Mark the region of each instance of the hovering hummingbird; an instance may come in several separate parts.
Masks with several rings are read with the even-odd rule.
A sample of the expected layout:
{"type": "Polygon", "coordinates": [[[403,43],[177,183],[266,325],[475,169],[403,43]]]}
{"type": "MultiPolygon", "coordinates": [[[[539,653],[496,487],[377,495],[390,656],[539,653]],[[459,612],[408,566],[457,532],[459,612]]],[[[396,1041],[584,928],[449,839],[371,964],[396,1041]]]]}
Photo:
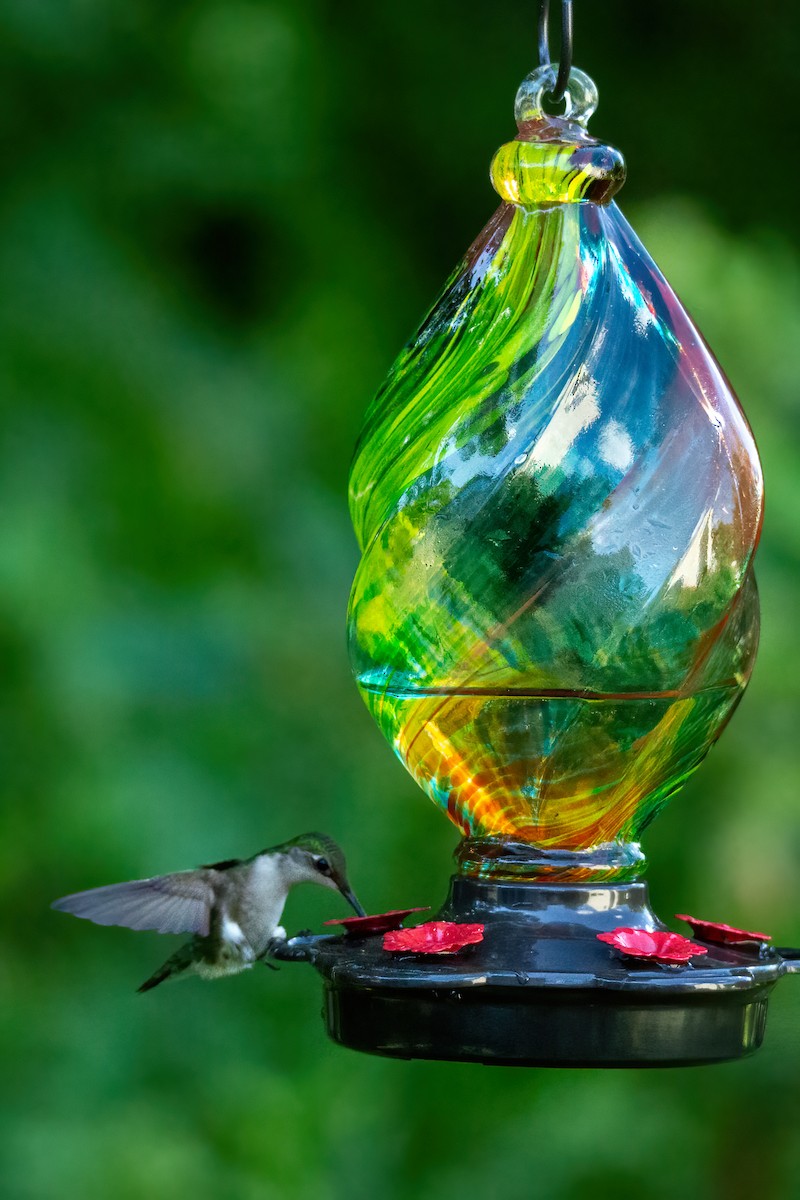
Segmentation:
{"type": "Polygon", "coordinates": [[[137,991],[145,992],[177,974],[192,973],[209,980],[249,969],[257,960],[265,960],[272,944],[287,937],[279,923],[290,887],[303,882],[317,883],[339,891],[360,917],[366,914],[348,883],[344,853],[333,839],[320,833],[308,833],[259,853],[248,859],[231,859],[181,872],[96,888],[62,897],[50,906],[102,925],[117,925],[136,930],[152,930],[162,933],[193,933],[193,938],[174,953],[137,991]]]}

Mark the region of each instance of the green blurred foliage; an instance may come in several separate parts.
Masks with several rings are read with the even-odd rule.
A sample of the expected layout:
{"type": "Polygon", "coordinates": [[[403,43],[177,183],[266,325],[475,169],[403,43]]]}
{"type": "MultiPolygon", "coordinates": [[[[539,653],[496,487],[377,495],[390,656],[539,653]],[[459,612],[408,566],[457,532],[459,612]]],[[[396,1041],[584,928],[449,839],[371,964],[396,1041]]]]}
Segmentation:
{"type": "MultiPolygon", "coordinates": [[[[394,761],[355,694],[343,646],[344,607],[357,556],[344,504],[346,469],[362,411],[396,351],[494,205],[485,175],[492,150],[509,135],[514,88],[531,65],[533,4],[447,0],[378,5],[362,0],[204,0],[118,5],[102,0],[4,0],[0,5],[2,91],[0,561],[4,813],[0,846],[3,1111],[0,1189],[8,1200],[268,1199],[453,1200],[465,1196],[781,1198],[798,1195],[800,1107],[800,992],[790,979],[775,994],[765,1049],[735,1066],[669,1072],[546,1072],[384,1061],[341,1051],[324,1038],[318,980],[302,967],[132,994],[168,946],[155,936],[91,927],[48,911],[48,900],[66,891],[246,852],[314,826],[331,831],[347,846],[354,880],[370,908],[440,901],[456,836],[394,761]]],[[[602,106],[593,126],[625,150],[631,175],[622,204],[696,316],[741,394],[762,449],[770,501],[759,563],[764,639],[754,681],[730,732],[647,837],[655,905],[772,929],[784,944],[800,944],[800,808],[797,803],[800,525],[798,521],[800,265],[782,163],[794,138],[794,17],[779,3],[752,4],[577,2],[578,60],[600,83],[602,106]]],[[[286,921],[295,928],[344,913],[324,892],[293,896],[286,921]]]]}

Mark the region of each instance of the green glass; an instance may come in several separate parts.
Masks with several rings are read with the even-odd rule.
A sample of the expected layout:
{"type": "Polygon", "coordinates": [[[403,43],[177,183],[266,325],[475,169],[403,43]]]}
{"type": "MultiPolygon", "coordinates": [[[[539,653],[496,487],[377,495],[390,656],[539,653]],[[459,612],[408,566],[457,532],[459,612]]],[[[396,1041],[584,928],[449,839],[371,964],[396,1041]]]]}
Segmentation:
{"type": "Polygon", "coordinates": [[[635,844],[643,828],[699,764],[731,715],[748,682],[758,642],[758,602],[752,566],[762,515],[762,479],[754,440],[733,392],[698,331],[612,199],[625,178],[622,157],[585,132],[597,95],[586,75],[572,71],[565,117],[546,116],[541,101],[553,72],[548,66],[528,76],[517,97],[518,137],[495,155],[491,179],[503,202],[458,266],[368,410],[350,475],[351,513],[363,555],[353,587],[349,616],[350,657],[360,691],[384,734],[415,779],[467,836],[523,843],[544,852],[563,852],[562,878],[623,876],[638,869],[635,844]]]}

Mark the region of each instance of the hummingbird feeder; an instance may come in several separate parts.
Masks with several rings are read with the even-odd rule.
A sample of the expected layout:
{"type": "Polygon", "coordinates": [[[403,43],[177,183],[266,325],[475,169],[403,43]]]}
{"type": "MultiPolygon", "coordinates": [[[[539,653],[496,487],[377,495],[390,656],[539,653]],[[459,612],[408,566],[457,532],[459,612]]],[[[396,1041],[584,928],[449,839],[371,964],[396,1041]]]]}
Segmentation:
{"type": "Polygon", "coordinates": [[[362,552],[349,610],[349,640],[356,683],[379,727],[414,779],[463,834],[448,897],[434,920],[445,932],[406,937],[356,926],[337,936],[290,939],[279,956],[311,961],[323,976],[328,1033],[344,1046],[383,1055],[531,1065],[650,1066],[711,1063],[755,1051],[763,1037],[769,993],[782,974],[800,971],[800,951],[772,949],[766,936],[690,918],[693,940],[669,931],[650,906],[638,838],[703,759],[732,716],[748,684],[757,648],[760,610],[752,565],[762,521],[762,473],[752,433],[727,380],[688,315],[613,200],[626,175],[621,154],[586,131],[598,97],[592,80],[571,65],[571,7],[565,0],[560,66],[550,65],[546,2],[541,5],[540,67],[525,79],[516,98],[517,137],[497,150],[490,173],[501,204],[398,359],[367,413],[349,479],[351,511],[362,552]],[[450,939],[446,925],[470,929],[450,939]]]}

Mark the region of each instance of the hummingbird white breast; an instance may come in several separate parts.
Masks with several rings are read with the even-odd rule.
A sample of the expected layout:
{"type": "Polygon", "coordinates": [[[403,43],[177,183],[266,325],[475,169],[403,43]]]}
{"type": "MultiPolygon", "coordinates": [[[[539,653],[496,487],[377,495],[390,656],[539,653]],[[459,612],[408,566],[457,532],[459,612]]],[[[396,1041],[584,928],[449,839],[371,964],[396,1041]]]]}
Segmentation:
{"type": "Polygon", "coordinates": [[[289,882],[286,878],[280,855],[262,855],[247,866],[247,875],[236,904],[227,915],[230,921],[237,924],[256,957],[263,954],[277,930],[289,890],[289,882]]]}

